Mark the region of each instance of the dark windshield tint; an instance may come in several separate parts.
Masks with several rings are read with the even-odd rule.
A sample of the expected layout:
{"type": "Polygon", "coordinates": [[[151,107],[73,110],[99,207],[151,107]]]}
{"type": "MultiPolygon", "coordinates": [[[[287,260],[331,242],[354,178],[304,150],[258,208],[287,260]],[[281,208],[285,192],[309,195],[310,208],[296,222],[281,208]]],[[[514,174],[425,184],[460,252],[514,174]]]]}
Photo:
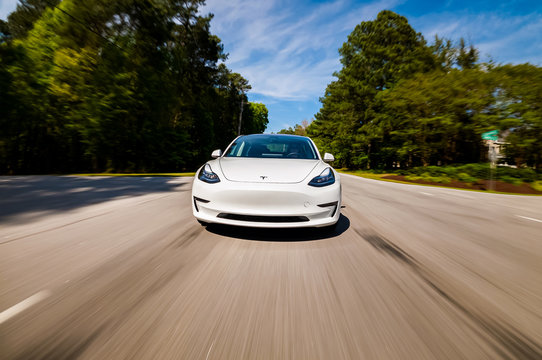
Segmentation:
{"type": "Polygon", "coordinates": [[[248,135],[239,137],[230,147],[225,155],[227,157],[273,158],[314,159],[318,159],[316,152],[311,142],[307,138],[283,135],[248,135]]]}

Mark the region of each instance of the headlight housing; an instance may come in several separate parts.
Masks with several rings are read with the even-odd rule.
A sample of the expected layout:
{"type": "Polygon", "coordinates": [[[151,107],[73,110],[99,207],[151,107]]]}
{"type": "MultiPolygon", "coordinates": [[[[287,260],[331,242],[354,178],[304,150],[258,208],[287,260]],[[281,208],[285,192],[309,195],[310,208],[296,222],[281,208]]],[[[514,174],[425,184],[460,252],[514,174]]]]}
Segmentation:
{"type": "Polygon", "coordinates": [[[308,184],[308,185],[316,187],[321,187],[331,185],[335,183],[335,179],[334,174],[331,168],[329,167],[328,167],[317,176],[312,179],[308,184]]]}
{"type": "Polygon", "coordinates": [[[220,180],[217,174],[213,172],[209,164],[207,163],[201,170],[198,176],[198,178],[202,181],[209,183],[216,183],[220,182],[220,180]]]}

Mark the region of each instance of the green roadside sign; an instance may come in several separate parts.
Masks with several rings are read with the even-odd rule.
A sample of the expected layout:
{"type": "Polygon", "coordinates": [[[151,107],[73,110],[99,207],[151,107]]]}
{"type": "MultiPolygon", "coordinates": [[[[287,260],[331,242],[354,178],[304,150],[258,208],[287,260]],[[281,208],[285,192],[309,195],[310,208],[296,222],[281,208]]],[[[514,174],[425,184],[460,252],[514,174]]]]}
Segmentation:
{"type": "Polygon", "coordinates": [[[491,130],[493,131],[489,131],[482,134],[482,139],[487,140],[491,140],[495,141],[498,140],[498,136],[499,130],[491,130]]]}

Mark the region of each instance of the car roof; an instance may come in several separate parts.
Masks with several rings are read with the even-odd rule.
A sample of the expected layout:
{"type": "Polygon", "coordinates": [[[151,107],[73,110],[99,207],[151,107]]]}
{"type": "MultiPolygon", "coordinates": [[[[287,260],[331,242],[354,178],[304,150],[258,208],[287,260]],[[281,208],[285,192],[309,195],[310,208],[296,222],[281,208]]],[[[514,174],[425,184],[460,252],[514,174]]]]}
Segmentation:
{"type": "Polygon", "coordinates": [[[282,137],[294,137],[301,138],[305,139],[309,137],[305,136],[288,134],[268,134],[265,133],[261,134],[253,134],[239,135],[242,136],[263,136],[282,137]]]}

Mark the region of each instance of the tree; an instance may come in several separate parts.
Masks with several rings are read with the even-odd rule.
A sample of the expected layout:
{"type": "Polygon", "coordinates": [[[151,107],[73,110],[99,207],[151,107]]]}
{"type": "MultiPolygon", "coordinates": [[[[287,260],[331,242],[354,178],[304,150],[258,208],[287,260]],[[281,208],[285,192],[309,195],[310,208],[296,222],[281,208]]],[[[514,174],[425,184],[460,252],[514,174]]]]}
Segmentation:
{"type": "MultiPolygon", "coordinates": [[[[480,134],[490,128],[498,126],[504,129],[504,112],[513,113],[512,106],[536,103],[525,93],[519,96],[519,90],[509,82],[496,82],[498,76],[492,64],[478,64],[478,50],[461,39],[456,45],[450,40],[436,36],[433,44],[428,46],[422,36],[410,27],[406,18],[387,10],[379,13],[375,20],[359,23],[340,49],[342,69],[334,74],[337,79],[329,84],[321,100],[322,106],[308,131],[322,150],[334,153],[339,166],[361,168],[385,168],[461,162],[476,162],[484,157],[480,134]],[[495,99],[500,94],[504,99],[495,99]]],[[[517,111],[511,121],[509,116],[507,121],[518,126],[512,137],[526,133],[526,129],[536,128],[534,119],[523,123],[529,115],[519,116],[517,111]]],[[[530,114],[532,110],[522,109],[521,113],[530,114]]],[[[528,147],[535,154],[538,149],[528,147]]],[[[528,135],[520,135],[524,140],[528,135]]]]}
{"type": "Polygon", "coordinates": [[[10,39],[11,38],[11,34],[10,32],[8,23],[0,19],[0,44],[4,43],[10,39]]]}
{"type": "Polygon", "coordinates": [[[508,130],[509,134],[505,139],[506,143],[505,150],[507,155],[516,165],[534,167],[538,170],[542,170],[542,68],[529,64],[506,65],[495,68],[493,72],[497,78],[496,99],[494,107],[500,120],[498,124],[501,130],[508,130]]]}
{"type": "Polygon", "coordinates": [[[263,133],[267,127],[268,121],[268,109],[263,103],[249,102],[248,105],[247,112],[246,110],[247,115],[245,118],[243,125],[243,134],[263,133]]]}
{"type": "Polygon", "coordinates": [[[333,152],[340,166],[362,166],[371,167],[376,165],[382,142],[386,142],[385,135],[372,123],[381,106],[377,100],[377,93],[390,88],[398,81],[418,72],[425,72],[435,68],[435,59],[421,34],[414,31],[408,23],[407,19],[388,10],[380,12],[375,20],[360,23],[348,37],[348,41],[344,43],[340,50],[342,69],[336,74],[337,80],[328,85],[324,97],[320,99],[323,105],[309,129],[309,133],[325,151],[333,152]]]}
{"type": "Polygon", "coordinates": [[[441,70],[446,72],[450,71],[454,68],[467,69],[472,69],[477,66],[479,58],[479,52],[472,44],[467,46],[465,41],[462,37],[455,47],[450,39],[441,38],[437,35],[435,35],[434,43],[430,47],[436,62],[436,67],[441,70]]]}
{"type": "Polygon", "coordinates": [[[8,16],[8,25],[10,33],[14,38],[24,38],[33,27],[34,23],[38,20],[46,9],[53,7],[59,4],[61,0],[19,0],[15,11],[8,16]]]}
{"type": "MultiPolygon", "coordinates": [[[[193,169],[207,159],[210,152],[216,146],[230,141],[237,129],[241,102],[247,103],[246,95],[241,91],[249,88],[248,81],[239,74],[233,73],[217,62],[226,58],[219,38],[210,33],[211,15],[203,16],[198,12],[203,0],[169,0],[159,1],[137,0],[89,0],[84,2],[63,0],[55,7],[45,8],[25,36],[3,41],[0,75],[2,101],[17,98],[2,114],[0,127],[10,130],[0,134],[0,172],[62,172],[87,170],[102,171],[151,171],[193,169]]],[[[267,112],[263,104],[248,104],[243,106],[247,128],[254,132],[263,131],[267,123],[267,112]]],[[[26,4],[39,4],[28,0],[26,4]]]]}
{"type": "Polygon", "coordinates": [[[312,121],[314,120],[312,118],[309,123],[308,119],[304,119],[301,123],[301,126],[300,124],[296,124],[295,123],[294,128],[290,127],[287,129],[282,129],[277,133],[280,134],[287,134],[294,135],[307,136],[307,129],[312,121]]]}
{"type": "Polygon", "coordinates": [[[430,73],[420,73],[408,79],[402,80],[394,87],[381,93],[380,98],[383,104],[383,110],[377,118],[377,122],[390,136],[387,146],[395,161],[404,167],[471,162],[477,162],[481,159],[482,145],[480,139],[480,134],[487,124],[495,121],[489,113],[493,102],[492,94],[493,90],[489,75],[483,71],[454,69],[448,72],[437,71],[430,73]]]}
{"type": "Polygon", "coordinates": [[[472,45],[467,48],[466,44],[463,38],[461,37],[456,57],[457,65],[463,69],[473,69],[475,66],[479,58],[478,50],[472,45]]]}

